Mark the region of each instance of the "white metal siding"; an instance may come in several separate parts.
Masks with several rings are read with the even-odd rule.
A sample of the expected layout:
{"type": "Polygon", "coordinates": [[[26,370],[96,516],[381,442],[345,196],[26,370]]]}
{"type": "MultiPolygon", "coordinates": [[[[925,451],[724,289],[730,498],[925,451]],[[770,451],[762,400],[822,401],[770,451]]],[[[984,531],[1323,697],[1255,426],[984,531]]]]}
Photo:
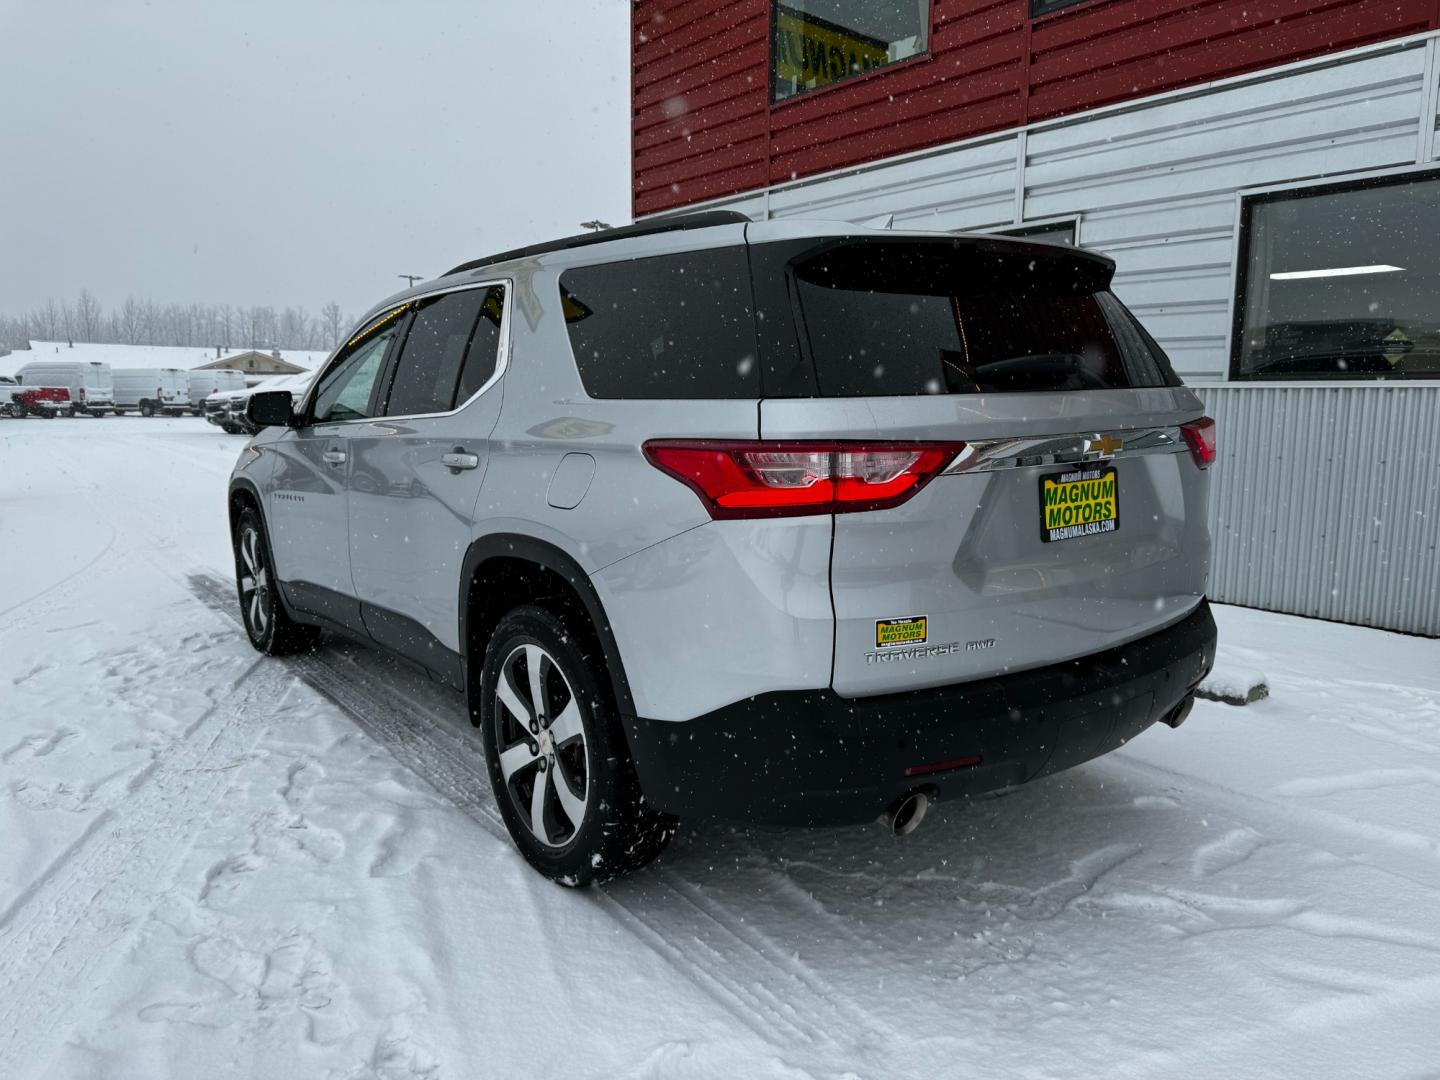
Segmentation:
{"type": "Polygon", "coordinates": [[[1209,594],[1217,600],[1440,637],[1440,386],[1371,386],[1196,386],[1217,422],[1221,451],[1212,488],[1211,525],[1215,553],[1209,594]]]}

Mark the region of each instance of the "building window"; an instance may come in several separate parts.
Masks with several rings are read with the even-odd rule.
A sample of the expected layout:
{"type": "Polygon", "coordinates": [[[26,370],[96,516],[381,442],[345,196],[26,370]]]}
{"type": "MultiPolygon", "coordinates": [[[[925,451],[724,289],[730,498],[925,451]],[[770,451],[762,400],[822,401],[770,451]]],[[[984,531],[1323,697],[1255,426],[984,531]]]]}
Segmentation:
{"type": "Polygon", "coordinates": [[[776,102],[849,79],[927,52],[932,0],[772,0],[772,94],[776,102]]]}
{"type": "Polygon", "coordinates": [[[1440,248],[1433,239],[1440,231],[1440,173],[1374,179],[1266,194],[1243,200],[1232,375],[1236,379],[1310,379],[1417,378],[1440,377],[1440,248]]]}
{"type": "Polygon", "coordinates": [[[1072,219],[1062,221],[1037,224],[1024,224],[1011,228],[999,230],[997,235],[1075,246],[1077,241],[1077,221],[1072,219]]]}
{"type": "Polygon", "coordinates": [[[1031,17],[1038,17],[1084,2],[1086,0],[1031,0],[1031,17]]]}

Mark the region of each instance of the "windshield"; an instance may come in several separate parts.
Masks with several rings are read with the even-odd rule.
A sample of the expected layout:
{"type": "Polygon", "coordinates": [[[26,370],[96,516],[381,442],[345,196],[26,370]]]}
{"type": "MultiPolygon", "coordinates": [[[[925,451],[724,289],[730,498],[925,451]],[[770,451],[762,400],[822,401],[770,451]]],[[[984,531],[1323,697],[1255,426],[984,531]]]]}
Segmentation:
{"type": "Polygon", "coordinates": [[[945,241],[846,241],[796,262],[791,271],[801,314],[800,333],[814,367],[821,396],[877,396],[1102,390],[1173,385],[1177,382],[1164,355],[1107,287],[1105,265],[1064,252],[1016,247],[986,249],[945,241]]]}

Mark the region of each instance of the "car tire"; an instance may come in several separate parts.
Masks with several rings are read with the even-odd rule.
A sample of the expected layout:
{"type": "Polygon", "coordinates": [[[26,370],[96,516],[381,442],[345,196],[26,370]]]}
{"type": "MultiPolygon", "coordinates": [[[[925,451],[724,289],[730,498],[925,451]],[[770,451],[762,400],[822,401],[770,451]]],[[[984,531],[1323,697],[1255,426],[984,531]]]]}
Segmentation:
{"type": "Polygon", "coordinates": [[[247,507],[239,514],[232,538],[236,567],[237,596],[240,606],[242,621],[251,644],[259,652],[273,656],[312,651],[320,636],[320,628],[294,621],[286,612],[278,591],[278,582],[273,576],[270,544],[260,514],[252,507],[247,507]]]}
{"type": "Polygon", "coordinates": [[[153,417],[155,412],[153,405],[147,401],[143,401],[139,404],[138,411],[141,416],[147,418],[153,417]]]}
{"type": "Polygon", "coordinates": [[[502,618],[488,644],[478,685],[472,686],[493,793],[513,842],[530,865],[544,876],[566,887],[581,887],[610,880],[643,867],[659,855],[675,833],[676,819],[651,809],[644,800],[596,647],[582,647],[587,638],[576,614],[561,615],[535,604],[516,608],[502,618]],[[542,700],[537,710],[534,700],[537,683],[542,700]],[[534,664],[539,678],[531,678],[530,664],[534,664]]]}
{"type": "Polygon", "coordinates": [[[125,416],[125,410],[118,408],[114,410],[114,414],[118,417],[125,416]]]}
{"type": "Polygon", "coordinates": [[[12,406],[11,415],[18,419],[24,419],[29,415],[29,411],[26,405],[22,402],[17,402],[12,406]]]}

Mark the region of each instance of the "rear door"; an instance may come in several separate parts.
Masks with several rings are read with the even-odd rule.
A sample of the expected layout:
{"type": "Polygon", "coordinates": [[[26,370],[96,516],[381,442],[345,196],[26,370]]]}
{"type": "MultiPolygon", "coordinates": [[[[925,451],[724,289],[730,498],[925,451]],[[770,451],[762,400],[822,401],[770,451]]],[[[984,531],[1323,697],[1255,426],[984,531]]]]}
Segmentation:
{"type": "Polygon", "coordinates": [[[508,338],[506,318],[508,283],[494,280],[419,301],[403,342],[386,375],[375,420],[356,425],[350,435],[349,538],[353,581],[370,636],[449,678],[458,679],[458,595],[462,564],[471,539],[474,511],[489,456],[489,437],[498,419],[508,338]]]}
{"type": "Polygon", "coordinates": [[[844,696],[875,694],[980,678],[1059,662],[1130,641],[1182,617],[1202,598],[1208,572],[1207,477],[1188,451],[1179,426],[1202,415],[1199,399],[1179,384],[1160,350],[1108,290],[1111,263],[1074,251],[1003,241],[865,237],[755,246],[756,286],[795,343],[771,340],[766,383],[798,395],[764,400],[760,423],[764,438],[948,443],[953,463],[906,501],[887,509],[835,514],[831,577],[836,629],[833,687],[844,696]]]}
{"type": "Polygon", "coordinates": [[[390,350],[404,325],[408,310],[403,305],[383,314],[355,335],[322,372],[306,402],[304,426],[284,432],[270,447],[278,456],[265,507],[277,577],[285,584],[287,598],[297,607],[363,632],[350,571],[347,479],[350,474],[350,437],[376,413],[381,374],[390,350]]]}

